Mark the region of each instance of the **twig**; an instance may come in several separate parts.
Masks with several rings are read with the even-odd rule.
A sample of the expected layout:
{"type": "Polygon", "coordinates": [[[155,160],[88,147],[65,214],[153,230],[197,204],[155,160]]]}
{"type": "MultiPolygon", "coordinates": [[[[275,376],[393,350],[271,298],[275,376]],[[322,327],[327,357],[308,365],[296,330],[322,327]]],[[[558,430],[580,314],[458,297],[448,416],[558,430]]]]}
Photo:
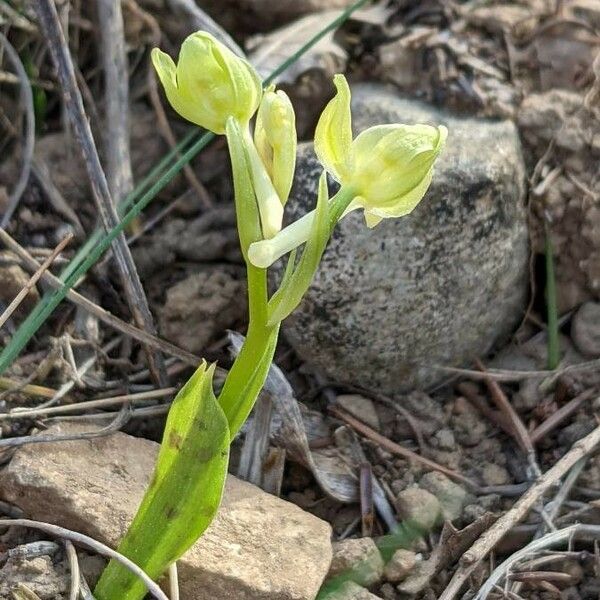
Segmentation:
{"type": "Polygon", "coordinates": [[[69,540],[74,543],[81,546],[86,547],[97,553],[104,555],[119,562],[141,579],[151,594],[158,600],[169,600],[168,598],[156,583],[139,567],[133,562],[123,555],[100,542],[88,536],[68,529],[47,523],[25,519],[0,519],[0,526],[9,527],[16,526],[37,529],[58,537],[69,540]]]}
{"type": "MultiPolygon", "coordinates": [[[[94,315],[105,324],[149,346],[160,350],[165,353],[178,358],[187,364],[195,366],[201,361],[199,357],[128,323],[127,323],[70,288],[65,297],[74,304],[83,308],[94,315]]],[[[5,231],[0,228],[0,239],[6,246],[17,254],[31,270],[37,270],[40,266],[39,262],[34,258],[5,231]]],[[[53,288],[58,290],[64,286],[61,280],[47,270],[42,276],[42,280],[53,288]]]]}
{"type": "Polygon", "coordinates": [[[373,474],[371,464],[367,462],[360,465],[360,505],[361,511],[362,533],[362,537],[371,537],[373,528],[375,515],[374,510],[373,479],[373,474]]]}
{"type": "Polygon", "coordinates": [[[33,443],[49,443],[87,439],[91,439],[108,435],[116,432],[130,419],[130,409],[125,405],[109,425],[101,429],[71,434],[64,434],[52,435],[46,434],[23,436],[0,439],[0,449],[11,448],[33,443]]]}
{"type": "Polygon", "coordinates": [[[444,365],[431,365],[431,367],[440,370],[457,375],[461,375],[476,380],[484,380],[489,378],[499,382],[518,382],[527,379],[536,379],[547,378],[546,383],[551,384],[564,374],[598,369],[600,366],[600,358],[572,365],[552,371],[548,370],[533,370],[529,371],[498,369],[487,369],[485,373],[478,371],[469,369],[443,366],[444,365]]]}
{"type": "Polygon", "coordinates": [[[35,119],[33,97],[30,82],[25,69],[17,52],[2,32],[0,32],[0,43],[4,48],[6,56],[13,66],[19,78],[21,102],[25,113],[25,120],[26,132],[22,155],[22,164],[20,174],[15,186],[8,199],[8,205],[0,223],[0,228],[4,230],[11,218],[27,185],[31,168],[34,149],[35,133],[35,119]]]}
{"type": "Polygon", "coordinates": [[[131,165],[129,141],[129,77],[123,27],[123,20],[120,0],[97,0],[97,9],[102,49],[100,53],[104,75],[105,123],[105,138],[107,163],[106,174],[111,195],[118,203],[133,189],[133,177],[131,165]]]}
{"type": "Polygon", "coordinates": [[[66,539],[64,542],[70,570],[70,583],[69,600],[77,600],[79,595],[80,581],[80,574],[79,563],[76,551],[73,544],[70,540],[66,539]]]}
{"type": "Polygon", "coordinates": [[[168,570],[169,586],[170,596],[170,600],[179,600],[180,596],[179,591],[177,564],[176,562],[172,562],[168,570]]]}
{"type": "MultiPolygon", "coordinates": [[[[439,600],[451,600],[455,598],[466,581],[480,563],[496,545],[505,534],[524,518],[531,508],[537,503],[544,493],[568,472],[575,463],[593,451],[600,442],[600,426],[587,436],[575,443],[571,449],[552,467],[528,489],[522,497],[488,530],[481,536],[461,558],[459,566],[439,600]]],[[[478,598],[485,598],[479,591],[478,598]]]]}
{"type": "MultiPolygon", "coordinates": [[[[86,116],[80,91],[77,85],[73,64],[56,9],[53,0],[39,0],[35,5],[40,27],[45,34],[46,40],[54,61],[63,92],[65,105],[68,111],[75,137],[82,152],[94,199],[106,230],[110,231],[119,225],[119,218],[113,202],[86,116]]],[[[129,248],[124,233],[120,232],[114,240],[113,248],[128,304],[136,324],[152,334],[156,332],[146,297],[129,248]]],[[[150,368],[154,379],[163,387],[168,380],[161,355],[144,345],[150,368]]]]}
{"type": "Polygon", "coordinates": [[[44,273],[50,266],[59,253],[64,249],[73,238],[73,234],[69,234],[56,246],[52,252],[35,272],[6,309],[0,316],[0,329],[10,317],[30,291],[36,284],[44,273]]]}
{"type": "Polygon", "coordinates": [[[52,398],[56,392],[56,390],[42,386],[30,384],[21,385],[21,383],[5,377],[0,377],[0,390],[5,390],[9,392],[20,392],[28,395],[45,398],[52,398]]]}
{"type": "Polygon", "coordinates": [[[5,420],[11,420],[27,418],[35,418],[81,412],[89,410],[124,404],[150,400],[170,396],[177,392],[177,388],[172,387],[164,389],[155,390],[133,394],[103,398],[61,406],[57,406],[45,408],[39,408],[23,410],[14,410],[9,413],[0,413],[0,421],[5,420]]]}
{"type": "Polygon", "coordinates": [[[535,429],[530,434],[531,441],[535,444],[551,432],[566,419],[579,409],[581,405],[595,395],[595,390],[586,390],[571,400],[559,409],[544,421],[535,429]]]}
{"type": "Polygon", "coordinates": [[[387,450],[393,453],[427,466],[433,470],[441,472],[451,478],[462,482],[474,490],[478,489],[477,483],[465,476],[426,458],[410,450],[403,447],[380,434],[352,416],[335,407],[330,407],[329,410],[334,416],[345,422],[362,435],[382,446],[387,450]]]}
{"type": "MultiPolygon", "coordinates": [[[[527,456],[530,466],[534,472],[533,474],[537,477],[541,472],[537,463],[535,449],[525,426],[512,406],[498,383],[489,378],[484,380],[495,404],[504,416],[506,420],[511,426],[511,434],[523,451],[527,456]]],[[[476,359],[475,364],[481,371],[485,373],[486,369],[480,360],[476,359]]]]}

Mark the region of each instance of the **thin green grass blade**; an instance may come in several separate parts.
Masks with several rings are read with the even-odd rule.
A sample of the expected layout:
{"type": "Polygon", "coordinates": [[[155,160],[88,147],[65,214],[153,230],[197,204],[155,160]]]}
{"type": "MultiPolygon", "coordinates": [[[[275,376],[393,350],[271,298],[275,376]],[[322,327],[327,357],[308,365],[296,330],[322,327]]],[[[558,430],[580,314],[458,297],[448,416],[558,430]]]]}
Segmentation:
{"type": "MultiPolygon", "coordinates": [[[[204,362],[178,394],[170,410],[152,482],[132,523],[118,549],[136,563],[155,580],[196,541],[212,521],[220,504],[227,472],[230,438],[226,418],[213,392],[212,383],[214,365],[208,368],[204,362]]],[[[140,600],[147,594],[144,584],[118,561],[111,561],[103,573],[94,591],[94,596],[99,600],[140,600]]]]}
{"type": "Polygon", "coordinates": [[[99,239],[97,243],[90,249],[89,253],[64,279],[64,285],[60,288],[49,293],[45,302],[39,303],[20,326],[10,342],[0,354],[0,375],[4,372],[36,332],[64,298],[68,292],[76,283],[96,262],[110,246],[112,242],[142,211],[149,203],[187,163],[194,156],[214,138],[214,134],[206,133],[191,146],[147,191],[127,212],[121,221],[116,227],[99,239]]]}

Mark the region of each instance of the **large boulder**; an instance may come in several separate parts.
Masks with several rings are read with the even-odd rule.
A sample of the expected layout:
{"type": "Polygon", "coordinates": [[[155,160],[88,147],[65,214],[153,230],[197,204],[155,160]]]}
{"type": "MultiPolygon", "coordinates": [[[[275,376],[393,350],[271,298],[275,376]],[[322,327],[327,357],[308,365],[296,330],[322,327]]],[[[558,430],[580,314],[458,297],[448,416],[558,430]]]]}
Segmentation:
{"type": "MultiPolygon", "coordinates": [[[[402,99],[387,87],[363,84],[353,88],[353,121],[357,132],[375,124],[428,122],[445,124],[449,130],[448,143],[438,162],[433,183],[424,200],[409,217],[386,220],[370,231],[359,210],[343,219],[337,227],[314,282],[302,304],[285,323],[285,334],[300,355],[330,379],[393,393],[437,384],[446,375],[433,365],[457,366],[490,350],[494,343],[510,334],[523,315],[527,295],[528,236],[526,223],[524,167],[517,132],[512,122],[456,117],[417,101],[402,99]]],[[[313,153],[312,144],[300,145],[297,174],[288,209],[293,220],[314,206],[320,166],[313,153]]]]}

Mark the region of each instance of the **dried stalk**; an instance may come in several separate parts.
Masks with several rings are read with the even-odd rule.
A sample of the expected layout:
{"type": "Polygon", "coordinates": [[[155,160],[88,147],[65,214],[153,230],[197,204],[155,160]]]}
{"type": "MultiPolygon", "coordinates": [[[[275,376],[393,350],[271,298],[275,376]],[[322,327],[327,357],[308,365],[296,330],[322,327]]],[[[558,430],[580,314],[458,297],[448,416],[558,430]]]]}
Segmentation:
{"type": "MultiPolygon", "coordinates": [[[[74,135],[82,153],[90,181],[93,196],[106,231],[116,228],[119,223],[119,219],[99,158],[76,79],[74,67],[55,5],[52,0],[39,0],[35,5],[40,26],[45,35],[46,41],[52,55],[63,92],[65,105],[70,119],[74,135]]],[[[136,324],[152,334],[156,332],[146,297],[125,236],[122,231],[115,239],[113,247],[127,301],[136,324]]],[[[152,375],[162,388],[166,385],[167,377],[162,356],[145,345],[145,349],[152,375]]]]}

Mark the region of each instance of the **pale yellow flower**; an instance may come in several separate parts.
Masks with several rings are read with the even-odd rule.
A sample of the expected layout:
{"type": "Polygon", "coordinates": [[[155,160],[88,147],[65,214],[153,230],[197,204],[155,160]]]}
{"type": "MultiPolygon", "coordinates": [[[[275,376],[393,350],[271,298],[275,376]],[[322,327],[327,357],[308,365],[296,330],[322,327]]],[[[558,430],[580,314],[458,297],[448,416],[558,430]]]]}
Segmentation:
{"type": "Polygon", "coordinates": [[[182,44],[177,66],[169,55],[156,48],[152,50],[151,56],[154,67],[164,88],[169,103],[181,116],[197,125],[218,134],[225,133],[225,124],[228,117],[233,117],[243,124],[248,123],[258,108],[262,94],[262,86],[260,78],[252,66],[245,60],[239,57],[208,33],[200,31],[189,35],[182,44]]]}

